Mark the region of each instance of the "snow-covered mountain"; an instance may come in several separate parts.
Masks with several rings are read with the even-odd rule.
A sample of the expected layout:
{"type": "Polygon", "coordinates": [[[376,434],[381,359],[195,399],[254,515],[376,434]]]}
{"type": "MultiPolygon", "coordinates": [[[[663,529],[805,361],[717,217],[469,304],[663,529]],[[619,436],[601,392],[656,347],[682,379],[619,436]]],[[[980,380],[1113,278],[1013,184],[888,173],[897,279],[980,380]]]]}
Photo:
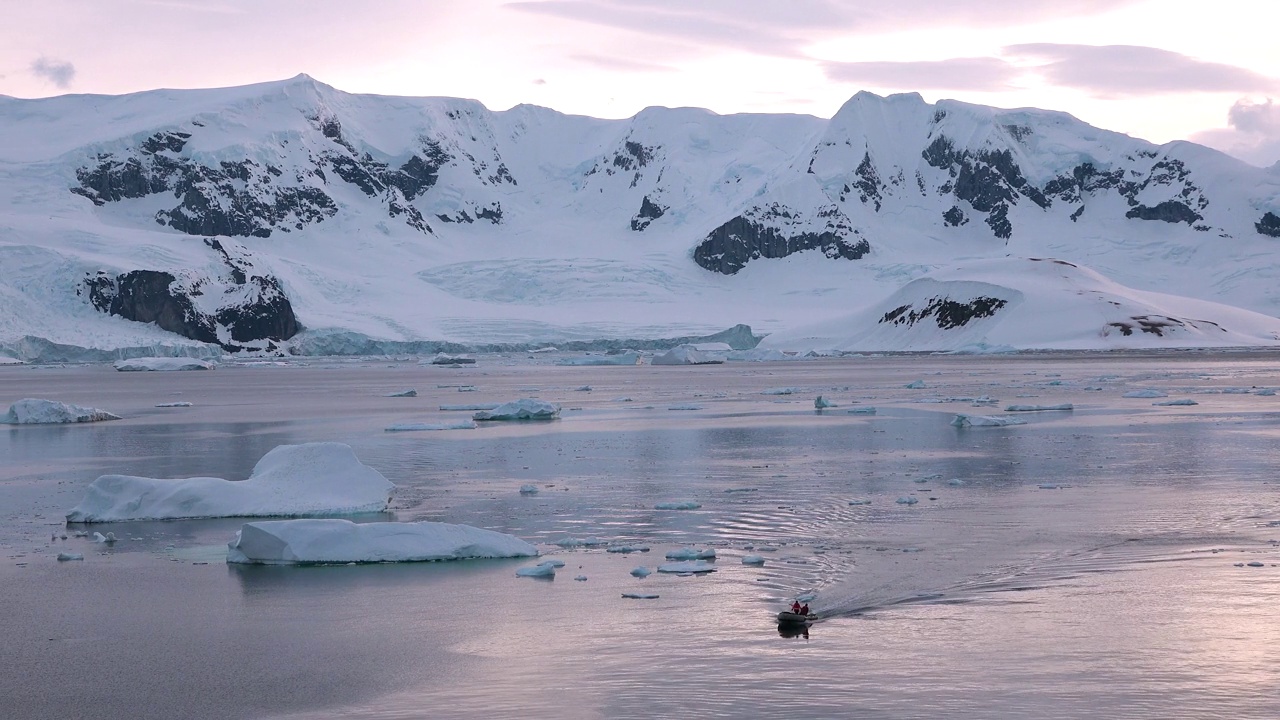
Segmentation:
{"type": "MultiPolygon", "coordinates": [[[[700,335],[744,322],[766,333],[837,318],[872,306],[929,272],[977,258],[1055,257],[1138,291],[1171,293],[1279,315],[1280,169],[1256,168],[1184,141],[1161,146],[1094,128],[1064,114],[1037,110],[1000,110],[950,101],[928,104],[916,95],[856,95],[830,120],[794,115],[718,115],[704,110],[651,108],[625,120],[597,120],[525,105],[496,113],[471,100],[350,95],[301,75],[288,81],[219,90],[155,91],[125,96],[68,96],[39,100],[0,100],[0,354],[47,358],[78,347],[105,348],[295,347],[312,352],[389,348],[413,342],[510,343],[700,335]]],[[[1020,346],[1124,346],[1124,334],[1065,339],[1038,335],[1020,346]]],[[[1160,341],[1178,345],[1186,336],[1172,332],[1160,341]]],[[[1024,274],[1029,264],[993,265],[1024,274]]]]}

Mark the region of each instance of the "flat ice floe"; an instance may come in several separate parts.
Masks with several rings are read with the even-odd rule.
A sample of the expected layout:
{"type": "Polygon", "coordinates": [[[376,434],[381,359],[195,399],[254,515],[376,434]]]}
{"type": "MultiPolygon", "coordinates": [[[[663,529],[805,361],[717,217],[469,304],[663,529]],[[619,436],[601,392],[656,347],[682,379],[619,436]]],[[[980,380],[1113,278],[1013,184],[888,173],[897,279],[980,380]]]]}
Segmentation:
{"type": "Polygon", "coordinates": [[[702,550],[689,547],[676,550],[670,551],[665,554],[666,559],[682,561],[687,560],[711,560],[716,558],[716,551],[710,548],[702,550]]]}
{"type": "Polygon", "coordinates": [[[701,508],[701,504],[693,501],[677,501],[675,502],[664,502],[655,504],[654,509],[659,510],[692,510],[701,508]]]}
{"type": "Polygon", "coordinates": [[[957,414],[950,424],[957,427],[1001,427],[1015,425],[1026,424],[1024,420],[1010,417],[990,416],[983,416],[963,414],[957,414]]]}
{"type": "Polygon", "coordinates": [[[682,562],[665,563],[659,565],[657,571],[660,573],[706,573],[715,571],[717,569],[715,565],[711,563],[703,561],[684,561],[682,562]]]}
{"type": "Polygon", "coordinates": [[[638,363],[640,356],[636,353],[623,353],[614,355],[589,355],[559,359],[555,364],[561,366],[632,366],[638,363]]]}
{"type": "Polygon", "coordinates": [[[445,430],[468,429],[475,429],[477,426],[474,421],[467,420],[465,421],[460,421],[441,423],[405,423],[395,424],[387,427],[384,431],[391,432],[441,431],[445,430]]]}
{"type": "Polygon", "coordinates": [[[227,563],[282,565],[322,563],[365,563],[437,561],[482,558],[530,557],[539,554],[534,546],[514,536],[464,525],[429,522],[404,523],[396,522],[355,523],[340,519],[297,519],[246,523],[228,546],[227,563]]]}
{"type": "Polygon", "coordinates": [[[488,411],[496,409],[501,404],[497,403],[473,403],[471,404],[455,404],[439,405],[439,411],[488,411]]]}
{"type": "Polygon", "coordinates": [[[1027,412],[1050,411],[1068,411],[1073,410],[1073,403],[1064,403],[1053,405],[1022,405],[1016,404],[1005,407],[1005,412],[1027,412]]]}
{"type": "Polygon", "coordinates": [[[411,388],[386,394],[385,397],[397,398],[398,397],[416,397],[418,393],[415,388],[411,388]]]}
{"type": "Polygon", "coordinates": [[[1191,399],[1183,398],[1185,399],[1177,399],[1152,403],[1153,406],[1194,406],[1200,404],[1196,401],[1191,399]]]}
{"type": "Polygon", "coordinates": [[[558,564],[553,561],[545,561],[537,565],[520,568],[516,571],[516,577],[554,578],[557,567],[562,567],[563,563],[558,564]]]}
{"type": "Polygon", "coordinates": [[[491,410],[483,410],[473,414],[473,419],[477,421],[511,421],[534,420],[549,420],[557,418],[561,410],[560,406],[546,401],[525,398],[501,404],[491,410]]]}
{"type": "Polygon", "coordinates": [[[359,462],[349,445],[331,442],[279,446],[267,453],[256,465],[249,478],[241,482],[209,477],[158,479],[120,475],[102,475],[90,485],[83,501],[67,514],[67,522],[104,522],[225,517],[290,517],[314,515],[343,515],[385,511],[394,485],[379,472],[359,462]]]}
{"type": "Polygon", "coordinates": [[[212,362],[193,358],[179,357],[145,357],[117,361],[113,364],[117,371],[126,372],[211,370],[216,368],[216,364],[212,362]]]}
{"type": "Polygon", "coordinates": [[[120,416],[95,408],[89,408],[50,400],[26,398],[12,404],[6,414],[0,417],[0,424],[55,424],[82,423],[113,420],[120,420],[120,416]]]}
{"type": "Polygon", "coordinates": [[[1149,389],[1140,389],[1127,392],[1122,395],[1123,398],[1156,398],[1167,397],[1167,393],[1159,390],[1147,388],[1149,389]]]}

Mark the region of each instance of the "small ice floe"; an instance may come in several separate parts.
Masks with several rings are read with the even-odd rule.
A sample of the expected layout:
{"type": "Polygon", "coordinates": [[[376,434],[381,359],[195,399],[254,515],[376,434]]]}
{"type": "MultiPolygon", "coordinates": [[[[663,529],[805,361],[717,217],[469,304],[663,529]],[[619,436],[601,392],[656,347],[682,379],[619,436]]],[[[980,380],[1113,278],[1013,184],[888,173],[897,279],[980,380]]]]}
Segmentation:
{"type": "Polygon", "coordinates": [[[26,398],[12,404],[6,414],[0,417],[0,424],[61,424],[94,422],[122,419],[118,416],[100,409],[83,407],[61,402],[34,398],[26,398]]]}
{"type": "Polygon", "coordinates": [[[1274,396],[1277,394],[1277,390],[1273,388],[1261,388],[1254,391],[1253,394],[1259,396],[1274,396]]]}
{"type": "Polygon", "coordinates": [[[477,388],[472,385],[461,385],[455,390],[458,392],[476,392],[477,388]]]}
{"type": "Polygon", "coordinates": [[[557,360],[555,364],[561,366],[633,366],[639,363],[639,354],[632,352],[610,355],[587,355],[578,357],[564,358],[557,360]]]}
{"type": "Polygon", "coordinates": [[[491,410],[479,411],[472,416],[475,421],[514,421],[551,420],[557,418],[561,409],[559,405],[544,401],[535,399],[524,398],[502,404],[491,410]]]}
{"type": "Polygon", "coordinates": [[[677,502],[664,502],[656,504],[653,509],[660,510],[692,510],[702,508],[701,504],[693,501],[679,501],[677,502]]]}
{"type": "Polygon", "coordinates": [[[192,407],[193,403],[186,401],[178,401],[176,402],[161,403],[154,406],[157,408],[169,408],[192,407]]]}
{"type": "Polygon", "coordinates": [[[1152,403],[1153,406],[1193,406],[1198,405],[1198,402],[1188,398],[1182,398],[1173,400],[1163,401],[1152,403]]]}
{"type": "Polygon", "coordinates": [[[818,395],[814,402],[815,409],[819,410],[836,407],[836,404],[827,400],[822,396],[818,395]]]}
{"type": "Polygon", "coordinates": [[[116,361],[113,366],[119,372],[175,371],[213,370],[217,364],[208,361],[192,358],[160,357],[145,357],[116,361]]]}
{"type": "Polygon", "coordinates": [[[717,569],[715,565],[708,562],[694,560],[696,561],[688,561],[659,564],[657,571],[660,573],[675,574],[688,573],[706,573],[713,572],[717,569]]]}
{"type": "Polygon", "coordinates": [[[539,488],[532,484],[523,484],[519,489],[519,493],[523,495],[531,495],[539,493],[539,488]]]}
{"type": "Polygon", "coordinates": [[[588,579],[586,575],[578,575],[574,577],[575,582],[576,581],[587,581],[588,579]]]}
{"type": "Polygon", "coordinates": [[[1156,398],[1167,397],[1167,393],[1156,389],[1147,388],[1127,392],[1122,395],[1123,398],[1156,398]]]}
{"type": "Polygon", "coordinates": [[[116,542],[117,538],[113,532],[109,532],[104,535],[100,532],[94,532],[92,538],[94,543],[107,544],[112,544],[116,542]]]}
{"type": "Polygon", "coordinates": [[[1064,488],[1065,486],[1060,484],[1050,483],[1043,483],[1037,485],[1038,489],[1051,490],[1055,490],[1064,488]]]}
{"type": "Polygon", "coordinates": [[[1249,567],[1263,567],[1266,565],[1262,562],[1258,561],[1252,561],[1245,564],[1249,567]]]}
{"type": "Polygon", "coordinates": [[[397,392],[393,392],[385,395],[385,397],[397,398],[400,397],[417,397],[417,391],[413,387],[408,389],[402,390],[397,392]]]}
{"type": "Polygon", "coordinates": [[[621,597],[625,599],[658,599],[660,595],[652,593],[622,593],[621,597]]]}
{"type": "Polygon", "coordinates": [[[654,572],[645,566],[638,566],[630,571],[630,575],[639,578],[643,578],[648,576],[654,572]]]}
{"type": "Polygon", "coordinates": [[[470,404],[448,404],[439,406],[439,411],[491,411],[499,407],[500,403],[472,403],[470,404]]]}
{"type": "Polygon", "coordinates": [[[667,409],[671,411],[693,411],[702,410],[704,407],[696,404],[680,404],[676,405],[670,406],[667,409]]]}
{"type": "Polygon", "coordinates": [[[758,488],[751,487],[749,488],[730,488],[723,491],[725,493],[738,493],[757,492],[758,488]]]}
{"type": "Polygon", "coordinates": [[[1073,410],[1073,403],[1063,403],[1054,405],[1019,405],[1021,404],[1008,405],[1005,409],[1006,412],[1027,412],[1050,411],[1068,411],[1073,410]]]}
{"type": "Polygon", "coordinates": [[[588,385],[583,385],[576,388],[575,387],[575,391],[580,392],[592,392],[592,386],[588,385]]]}
{"type": "Polygon", "coordinates": [[[624,397],[613,398],[611,402],[633,402],[633,398],[624,396],[624,397]]]}
{"type": "Polygon", "coordinates": [[[545,578],[554,578],[556,571],[556,566],[548,562],[544,562],[537,565],[520,568],[516,571],[516,577],[522,577],[545,578]]]}
{"type": "Polygon", "coordinates": [[[956,427],[1001,427],[1015,425],[1026,424],[1024,420],[1009,417],[989,416],[982,416],[962,414],[957,414],[950,424],[956,427]]]}
{"type": "Polygon", "coordinates": [[[657,366],[691,365],[722,364],[726,361],[722,358],[700,350],[694,345],[685,344],[676,347],[652,359],[651,364],[657,366]]]}
{"type": "Polygon", "coordinates": [[[694,548],[687,547],[667,552],[665,557],[670,560],[708,560],[716,558],[716,551],[712,549],[699,550],[694,548]]]}
{"type": "Polygon", "coordinates": [[[306,515],[338,515],[385,511],[394,485],[376,470],[361,463],[348,445],[330,442],[277,446],[257,463],[248,479],[236,481],[209,477],[159,479],[120,475],[102,475],[90,485],[84,499],[66,515],[67,522],[107,522],[226,517],[290,517],[306,515]]]}
{"type": "Polygon", "coordinates": [[[776,387],[764,389],[759,393],[763,395],[780,396],[790,395],[801,392],[801,388],[791,387],[776,387]]]}
{"type": "Polygon", "coordinates": [[[992,398],[986,395],[975,397],[972,401],[972,405],[976,406],[993,405],[998,403],[998,399],[992,398]]]}
{"type": "Polygon", "coordinates": [[[915,380],[903,386],[906,389],[923,389],[927,387],[923,380],[915,380]]]}
{"type": "Polygon", "coordinates": [[[853,506],[857,506],[868,505],[872,504],[872,501],[868,499],[857,499],[848,501],[848,505],[853,506]]]}
{"type": "Polygon", "coordinates": [[[544,565],[549,565],[556,568],[561,568],[566,565],[566,561],[556,558],[545,559],[541,564],[544,565]]]}
{"type": "Polygon", "coordinates": [[[465,525],[430,522],[384,522],[358,523],[336,518],[310,518],[245,523],[228,546],[227,563],[279,565],[414,562],[490,558],[535,557],[539,553],[534,546],[511,535],[465,525]]]}
{"type": "Polygon", "coordinates": [[[741,561],[743,565],[758,566],[763,566],[766,561],[764,557],[760,555],[744,555],[741,561]]]}
{"type": "Polygon", "coordinates": [[[608,545],[607,541],[597,537],[589,537],[581,538],[567,537],[553,543],[561,548],[598,547],[608,545]]]}
{"type": "Polygon", "coordinates": [[[965,484],[964,481],[959,478],[952,478],[947,481],[947,485],[952,486],[962,486],[965,484]]]}
{"type": "Polygon", "coordinates": [[[863,415],[876,415],[876,408],[872,406],[864,406],[866,407],[851,408],[846,411],[848,414],[863,415]]]}
{"type": "Polygon", "coordinates": [[[463,421],[440,423],[402,423],[389,426],[385,428],[385,432],[402,432],[435,431],[470,429],[477,429],[477,423],[469,421],[463,421]]]}
{"type": "Polygon", "coordinates": [[[629,554],[637,552],[649,552],[650,548],[646,546],[621,545],[619,546],[611,546],[606,549],[606,553],[623,554],[629,554]]]}
{"type": "Polygon", "coordinates": [[[476,359],[466,355],[451,355],[444,353],[439,353],[428,362],[432,365],[451,365],[476,364],[476,359]]]}
{"type": "Polygon", "coordinates": [[[59,552],[56,558],[59,561],[83,561],[84,557],[82,553],[59,552]]]}
{"type": "Polygon", "coordinates": [[[918,503],[918,498],[911,496],[900,496],[894,501],[898,504],[909,505],[913,505],[918,503]]]}

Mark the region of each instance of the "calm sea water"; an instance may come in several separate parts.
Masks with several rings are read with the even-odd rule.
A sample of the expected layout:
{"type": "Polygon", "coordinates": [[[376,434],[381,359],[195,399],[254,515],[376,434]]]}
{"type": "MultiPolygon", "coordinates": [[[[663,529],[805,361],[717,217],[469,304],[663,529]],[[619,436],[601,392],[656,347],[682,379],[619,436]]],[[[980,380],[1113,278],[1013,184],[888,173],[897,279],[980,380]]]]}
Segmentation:
{"type": "Polygon", "coordinates": [[[1280,472],[1280,397],[1253,393],[1280,384],[1277,358],[1251,355],[1047,356],[986,358],[892,357],[679,368],[558,368],[522,358],[483,357],[475,367],[449,369],[393,360],[226,366],[207,373],[116,373],[110,367],[0,368],[0,405],[26,396],[108,408],[126,420],[75,427],[17,427],[0,430],[0,596],[7,623],[0,651],[0,716],[8,718],[648,718],[652,717],[811,718],[1272,718],[1280,716],[1280,472]],[[342,440],[399,486],[386,519],[461,522],[517,534],[567,563],[553,582],[515,578],[516,561],[292,568],[227,567],[223,552],[240,520],[100,525],[121,539],[110,549],[73,536],[61,519],[100,473],[245,478],[260,457],[279,443],[342,440]],[[387,433],[389,424],[462,419],[438,406],[537,397],[564,405],[562,420],[439,432],[387,433]],[[633,579],[628,571],[685,545],[718,550],[717,573],[633,579]],[[954,413],[1005,415],[1004,405],[1066,403],[1073,411],[1023,414],[1027,424],[1002,428],[953,428],[954,413]],[[793,598],[809,592],[822,619],[804,637],[781,634],[772,616],[793,598]],[[1199,402],[1193,407],[1160,407],[1121,394],[1147,386],[1199,402]],[[576,537],[649,546],[650,552],[627,555],[557,544],[576,537]],[[655,510],[670,501],[696,501],[696,510],[655,510]],[[57,551],[84,552],[85,561],[57,563],[57,551]],[[741,565],[747,553],[765,555],[764,568],[741,565]],[[658,593],[656,600],[622,599],[623,592],[658,593]],[[839,406],[815,413],[818,393],[839,406]],[[996,406],[972,407],[981,395],[999,399],[996,406]],[[542,488],[536,496],[517,493],[525,482],[542,488]],[[848,414],[858,406],[876,406],[876,415],[848,414]],[[417,398],[384,397],[413,386],[417,398]],[[191,408],[155,408],[181,399],[191,408]]]}

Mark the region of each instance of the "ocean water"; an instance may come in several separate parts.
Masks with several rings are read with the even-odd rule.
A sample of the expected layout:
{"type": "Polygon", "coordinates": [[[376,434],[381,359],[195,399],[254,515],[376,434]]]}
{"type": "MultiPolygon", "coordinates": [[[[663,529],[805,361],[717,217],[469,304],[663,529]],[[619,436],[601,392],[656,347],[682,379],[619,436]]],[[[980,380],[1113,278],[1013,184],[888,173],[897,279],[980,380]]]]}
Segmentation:
{"type": "Polygon", "coordinates": [[[117,373],[109,367],[0,368],[0,404],[38,396],[109,409],[126,419],[93,425],[0,428],[0,601],[7,623],[0,655],[0,716],[8,718],[650,718],[654,717],[805,718],[1271,718],[1280,716],[1280,472],[1280,397],[1256,393],[1280,385],[1277,357],[1175,353],[1162,355],[900,356],[693,367],[555,367],[545,358],[482,356],[476,366],[450,369],[394,359],[237,364],[199,373],[117,373]],[[242,478],[276,444],[340,440],[398,485],[389,514],[359,518],[461,522],[516,534],[567,564],[552,582],[515,577],[519,561],[273,568],[225,566],[225,546],[243,521],[217,520],[66,526],[61,519],[100,473],[242,478]],[[464,419],[439,405],[502,401],[533,396],[563,405],[561,420],[433,432],[389,433],[390,424],[464,419]],[[699,576],[629,575],[680,547],[715,548],[717,572],[699,576]],[[1075,410],[1016,414],[1026,425],[956,428],[954,414],[1003,415],[1006,405],[1067,403],[1075,410]],[[821,619],[803,634],[781,631],[772,618],[795,597],[808,594],[821,619]],[[614,554],[572,539],[649,546],[648,553],[614,554]],[[109,548],[73,535],[79,529],[114,531],[120,540],[109,548]],[[1170,398],[1128,399],[1124,392],[1151,386],[1170,398]],[[656,510],[661,502],[698,502],[694,510],[656,510]],[[1153,401],[1194,398],[1196,406],[1155,407],[1153,401]],[[58,551],[84,552],[84,562],[56,562],[58,551]],[[763,568],[740,564],[746,553],[766,556],[763,568]],[[657,593],[657,600],[623,599],[628,592],[657,593]],[[819,393],[838,407],[814,411],[819,393]],[[416,398],[384,397],[413,386],[416,398]]]}

